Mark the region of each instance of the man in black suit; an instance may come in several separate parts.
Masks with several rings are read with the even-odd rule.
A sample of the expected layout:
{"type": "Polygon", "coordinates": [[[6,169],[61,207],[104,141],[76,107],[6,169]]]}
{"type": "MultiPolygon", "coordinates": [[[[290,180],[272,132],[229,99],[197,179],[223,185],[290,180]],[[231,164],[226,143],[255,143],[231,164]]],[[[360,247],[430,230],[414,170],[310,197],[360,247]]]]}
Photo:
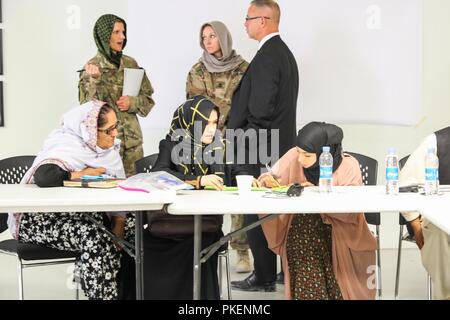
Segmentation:
{"type": "MultiPolygon", "coordinates": [[[[245,25],[249,37],[259,41],[258,51],[251,63],[239,86],[234,93],[228,124],[228,129],[242,129],[245,134],[236,134],[234,151],[235,155],[245,149],[245,163],[239,163],[236,158],[231,170],[231,175],[250,174],[257,178],[262,172],[262,168],[268,161],[262,159],[261,150],[273,151],[270,156],[272,164],[282,155],[295,145],[296,131],[296,111],[299,81],[297,63],[292,53],[279,36],[280,9],[277,3],[271,0],[253,0],[250,5],[247,15],[245,25]],[[246,134],[253,130],[260,133],[267,129],[267,138],[257,137],[255,147],[251,147],[253,138],[246,134]],[[274,135],[274,129],[278,134],[274,135]],[[252,161],[256,157],[257,161],[252,161]]],[[[247,232],[249,243],[254,259],[254,272],[248,277],[241,281],[232,281],[233,289],[248,291],[275,291],[276,269],[276,255],[269,249],[261,227],[259,226],[247,232]]],[[[258,220],[258,215],[245,215],[246,226],[258,220]]]]}

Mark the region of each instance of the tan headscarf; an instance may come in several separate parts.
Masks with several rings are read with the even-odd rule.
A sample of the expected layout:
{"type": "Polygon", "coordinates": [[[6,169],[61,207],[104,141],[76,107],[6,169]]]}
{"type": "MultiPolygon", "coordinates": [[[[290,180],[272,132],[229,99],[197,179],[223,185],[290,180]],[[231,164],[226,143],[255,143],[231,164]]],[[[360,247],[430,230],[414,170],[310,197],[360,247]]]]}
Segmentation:
{"type": "Polygon", "coordinates": [[[219,73],[228,71],[232,70],[236,68],[244,61],[242,57],[236,54],[235,50],[232,49],[232,38],[230,33],[228,29],[225,24],[219,21],[211,21],[213,22],[208,22],[202,25],[200,31],[200,47],[204,50],[203,55],[200,60],[205,66],[208,71],[212,73],[219,73]],[[205,48],[203,44],[202,38],[203,34],[203,29],[207,26],[211,26],[219,40],[220,45],[222,53],[222,58],[218,59],[214,56],[208,53],[205,48]]]}

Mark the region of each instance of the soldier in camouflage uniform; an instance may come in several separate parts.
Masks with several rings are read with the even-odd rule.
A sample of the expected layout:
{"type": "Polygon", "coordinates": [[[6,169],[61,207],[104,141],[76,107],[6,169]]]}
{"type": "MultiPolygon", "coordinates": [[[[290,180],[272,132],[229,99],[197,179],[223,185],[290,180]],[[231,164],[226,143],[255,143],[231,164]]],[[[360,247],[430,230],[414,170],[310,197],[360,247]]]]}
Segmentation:
{"type": "MultiPolygon", "coordinates": [[[[226,26],[222,22],[216,21],[203,24],[200,30],[200,45],[204,51],[200,61],[193,66],[188,75],[186,87],[187,99],[201,94],[215,103],[220,108],[220,117],[218,123],[218,130],[225,131],[229,113],[231,106],[231,100],[234,92],[241,80],[248,67],[248,63],[232,49],[232,40],[231,35],[226,26]]],[[[252,268],[249,256],[249,246],[246,237],[246,233],[233,238],[230,243],[232,248],[237,251],[238,259],[236,266],[236,272],[250,272],[252,268]]],[[[237,230],[244,226],[244,215],[231,215],[232,220],[231,227],[231,231],[237,230]]]]}
{"type": "Polygon", "coordinates": [[[132,58],[121,53],[126,44],[126,24],[124,20],[116,16],[108,14],[100,17],[97,21],[94,28],[94,36],[98,51],[97,55],[88,61],[80,75],[79,86],[79,99],[81,104],[94,99],[107,102],[115,111],[120,124],[118,128],[118,138],[122,141],[120,152],[127,177],[135,174],[135,161],[143,157],[143,137],[137,116],[146,117],[154,105],[152,97],[153,89],[148,77],[144,74],[139,94],[138,96],[122,96],[124,73],[124,68],[139,69],[138,63],[132,58]]]}

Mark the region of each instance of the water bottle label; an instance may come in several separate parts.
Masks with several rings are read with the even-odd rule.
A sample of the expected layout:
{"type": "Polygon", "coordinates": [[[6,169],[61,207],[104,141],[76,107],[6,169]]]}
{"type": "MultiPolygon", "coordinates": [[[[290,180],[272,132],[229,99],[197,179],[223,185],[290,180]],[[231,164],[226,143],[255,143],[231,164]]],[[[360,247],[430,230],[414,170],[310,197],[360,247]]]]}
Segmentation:
{"type": "Polygon", "coordinates": [[[436,168],[426,168],[425,171],[425,177],[426,181],[434,181],[438,180],[438,169],[436,168]]]}
{"type": "Polygon", "coordinates": [[[320,169],[320,179],[332,179],[332,166],[321,166],[320,169]]]}
{"type": "Polygon", "coordinates": [[[398,168],[392,167],[390,168],[386,168],[386,180],[389,181],[397,181],[399,178],[399,172],[398,168]]]}

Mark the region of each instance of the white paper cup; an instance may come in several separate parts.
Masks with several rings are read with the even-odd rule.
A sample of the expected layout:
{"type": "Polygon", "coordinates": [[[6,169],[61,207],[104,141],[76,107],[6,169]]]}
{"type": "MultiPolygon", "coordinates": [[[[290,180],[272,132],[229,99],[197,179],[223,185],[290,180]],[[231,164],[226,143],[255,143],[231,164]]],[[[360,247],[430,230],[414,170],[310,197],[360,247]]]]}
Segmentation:
{"type": "Polygon", "coordinates": [[[239,195],[243,196],[244,195],[248,195],[250,194],[253,180],[253,176],[249,175],[237,175],[236,178],[238,189],[239,195]]]}

